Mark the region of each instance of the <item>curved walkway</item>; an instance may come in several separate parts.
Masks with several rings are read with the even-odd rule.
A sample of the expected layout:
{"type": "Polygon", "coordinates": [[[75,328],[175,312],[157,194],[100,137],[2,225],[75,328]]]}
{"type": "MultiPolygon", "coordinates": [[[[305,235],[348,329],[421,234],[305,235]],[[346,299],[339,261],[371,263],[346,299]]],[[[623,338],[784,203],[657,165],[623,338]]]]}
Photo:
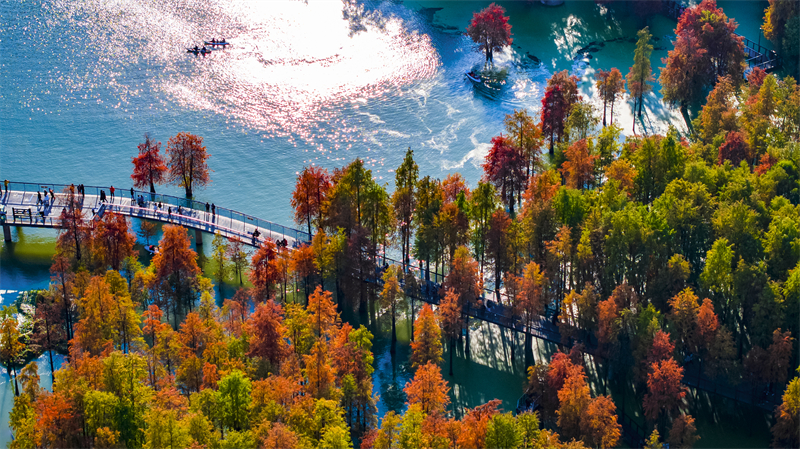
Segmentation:
{"type": "MultiPolygon", "coordinates": [[[[248,245],[254,246],[268,238],[287,241],[288,245],[294,247],[301,243],[310,241],[309,235],[305,232],[225,208],[215,206],[213,214],[209,204],[201,202],[174,196],[134,190],[131,196],[131,190],[116,189],[114,199],[106,187],[84,186],[85,195],[75,194],[81,199],[84,218],[91,225],[106,212],[111,211],[131,217],[175,224],[213,234],[218,232],[228,238],[238,238],[248,245]],[[100,202],[101,190],[106,196],[107,202],[100,202]],[[252,233],[258,229],[259,237],[255,240],[252,233]]],[[[6,217],[2,227],[17,226],[59,228],[61,211],[65,208],[67,192],[71,186],[60,184],[45,184],[9,182],[7,191],[4,186],[0,202],[5,208],[6,217]],[[54,191],[55,198],[48,196],[48,201],[38,202],[38,192],[42,193],[43,201],[45,189],[54,191]]]]}

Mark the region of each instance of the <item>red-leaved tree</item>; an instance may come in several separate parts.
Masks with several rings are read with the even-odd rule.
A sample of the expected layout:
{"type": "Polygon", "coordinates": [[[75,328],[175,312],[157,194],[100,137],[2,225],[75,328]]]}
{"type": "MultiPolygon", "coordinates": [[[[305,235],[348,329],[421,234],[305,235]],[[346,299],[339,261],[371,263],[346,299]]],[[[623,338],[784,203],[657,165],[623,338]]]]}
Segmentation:
{"type": "Polygon", "coordinates": [[[652,364],[650,373],[647,380],[648,393],[644,395],[643,406],[646,418],[653,422],[672,414],[678,407],[686,394],[686,389],[681,383],[683,376],[683,368],[679,366],[675,360],[671,358],[666,360],[652,364]]]}
{"type": "Polygon", "coordinates": [[[487,62],[493,61],[493,53],[500,50],[505,46],[512,45],[511,30],[511,25],[508,23],[509,17],[505,16],[505,9],[493,3],[479,12],[473,14],[473,18],[470,24],[467,28],[467,34],[474,42],[478,44],[480,49],[485,52],[487,62]]]}
{"type": "Polygon", "coordinates": [[[155,193],[155,184],[160,184],[164,182],[167,169],[164,159],[160,153],[161,142],[157,142],[151,139],[149,134],[144,134],[145,142],[138,145],[139,155],[133,158],[134,170],[131,176],[134,182],[134,186],[138,188],[143,188],[149,186],[151,193],[155,193]]]}
{"type": "Polygon", "coordinates": [[[750,148],[744,136],[737,131],[731,131],[727,133],[724,143],[719,147],[718,162],[719,164],[723,164],[726,160],[730,160],[733,165],[738,166],[742,160],[746,161],[750,159],[750,148]]]}
{"type": "Polygon", "coordinates": [[[742,37],[736,34],[737,23],[727,18],[722,9],[717,7],[715,0],[704,0],[699,5],[686,9],[679,19],[676,31],[675,48],[662,60],[667,66],[661,70],[660,80],[665,101],[674,104],[680,104],[683,109],[692,101],[696,100],[706,88],[714,85],[719,77],[730,75],[732,81],[738,84],[743,79],[744,61],[745,57],[742,37]]]}
{"type": "Polygon", "coordinates": [[[578,79],[574,76],[570,76],[566,70],[555,74],[548,80],[548,84],[542,102],[541,122],[542,130],[542,135],[550,140],[549,150],[552,157],[554,150],[554,145],[556,141],[560,142],[564,132],[566,118],[568,117],[573,104],[580,100],[577,88],[578,79]]]}
{"type": "Polygon", "coordinates": [[[499,189],[503,201],[510,210],[510,215],[514,215],[515,198],[523,193],[527,186],[526,170],[527,166],[527,158],[519,148],[513,145],[512,141],[508,137],[500,135],[492,138],[492,147],[486,156],[483,166],[485,179],[499,189]]]}

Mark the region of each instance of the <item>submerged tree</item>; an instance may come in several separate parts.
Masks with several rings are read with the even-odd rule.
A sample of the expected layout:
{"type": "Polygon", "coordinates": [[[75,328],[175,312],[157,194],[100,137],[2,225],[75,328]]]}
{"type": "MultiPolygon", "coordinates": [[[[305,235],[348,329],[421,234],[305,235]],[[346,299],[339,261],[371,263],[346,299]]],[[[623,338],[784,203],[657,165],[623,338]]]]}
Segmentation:
{"type": "Polygon", "coordinates": [[[715,0],[704,0],[698,5],[686,9],[679,19],[676,31],[675,47],[663,61],[666,65],[659,78],[665,103],[678,104],[685,110],[689,103],[697,99],[704,89],[714,85],[719,78],[728,75],[737,86],[743,77],[745,54],[741,36],[735,33],[737,26],[736,22],[727,18],[722,9],[717,7],[715,0]]]}
{"type": "Polygon", "coordinates": [[[397,310],[405,307],[405,294],[400,285],[399,280],[399,267],[392,265],[384,271],[383,278],[384,285],[381,295],[382,306],[390,310],[392,323],[392,346],[391,351],[394,352],[397,339],[396,332],[396,320],[397,310]]]}
{"type": "Polygon", "coordinates": [[[134,186],[138,188],[144,188],[149,186],[151,193],[155,193],[155,184],[160,184],[164,182],[167,171],[167,167],[164,159],[160,152],[161,143],[151,139],[149,134],[144,134],[145,142],[138,145],[139,155],[133,158],[134,170],[131,176],[134,182],[134,186]]]}
{"type": "Polygon", "coordinates": [[[606,124],[606,114],[607,108],[610,108],[610,124],[613,124],[614,106],[617,100],[622,97],[625,90],[625,80],[620,72],[617,68],[613,68],[609,71],[599,70],[597,76],[596,86],[601,99],[603,100],[603,116],[602,123],[605,128],[606,124]]]}
{"type": "Polygon", "coordinates": [[[322,220],[322,212],[323,204],[327,198],[327,194],[331,187],[331,177],[326,169],[316,166],[310,166],[304,168],[297,178],[295,189],[292,194],[291,204],[295,211],[295,222],[299,224],[307,224],[309,236],[309,239],[312,235],[312,222],[319,230],[322,220]]]}
{"type": "Polygon", "coordinates": [[[148,285],[159,296],[161,307],[168,311],[172,307],[173,321],[173,327],[177,329],[178,325],[177,316],[180,310],[184,307],[192,304],[197,286],[197,279],[200,274],[200,269],[196,261],[197,253],[192,249],[186,229],[180,226],[164,225],[163,230],[164,234],[159,244],[160,251],[154,256],[152,263],[154,274],[148,285]]]}
{"type": "Polygon", "coordinates": [[[414,367],[422,366],[430,362],[437,364],[442,361],[442,332],[431,308],[429,304],[424,304],[422,309],[416,320],[414,328],[414,339],[411,343],[412,352],[411,361],[414,367]]]}
{"type": "Polygon", "coordinates": [[[556,141],[560,142],[565,133],[565,123],[571,111],[572,106],[580,100],[577,85],[578,80],[576,76],[570,74],[565,70],[555,74],[549,79],[542,102],[541,121],[542,135],[550,141],[549,146],[549,150],[551,157],[554,153],[554,146],[556,141]]]}
{"type": "Polygon", "coordinates": [[[634,56],[634,64],[631,66],[627,75],[627,85],[631,98],[634,98],[634,131],[635,129],[635,118],[638,105],[638,113],[641,118],[642,112],[643,96],[652,89],[650,82],[654,81],[650,60],[650,56],[653,50],[653,46],[651,42],[651,37],[648,26],[638,32],[638,39],[634,56]]]}
{"type": "Polygon", "coordinates": [[[202,143],[204,138],[187,132],[180,132],[168,141],[167,151],[168,160],[167,164],[169,171],[167,177],[167,181],[173,184],[185,188],[186,198],[192,198],[194,187],[205,186],[211,183],[210,170],[207,164],[207,160],[210,156],[202,143]]]}
{"type": "Polygon", "coordinates": [[[485,52],[486,58],[486,62],[493,62],[493,53],[500,50],[504,47],[512,44],[511,31],[511,25],[508,23],[509,17],[505,16],[505,9],[497,4],[493,3],[479,12],[473,14],[473,18],[470,24],[467,28],[467,34],[474,42],[478,44],[480,49],[485,52]]]}

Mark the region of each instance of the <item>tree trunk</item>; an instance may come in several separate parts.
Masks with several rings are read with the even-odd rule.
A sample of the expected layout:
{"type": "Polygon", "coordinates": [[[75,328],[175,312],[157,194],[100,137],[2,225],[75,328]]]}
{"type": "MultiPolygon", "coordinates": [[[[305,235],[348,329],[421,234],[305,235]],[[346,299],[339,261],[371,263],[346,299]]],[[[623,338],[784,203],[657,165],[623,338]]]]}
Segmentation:
{"type": "Polygon", "coordinates": [[[19,397],[18,396],[20,395],[19,390],[19,386],[18,386],[16,369],[14,368],[12,368],[13,374],[14,374],[14,378],[15,396],[19,397]]]}
{"type": "Polygon", "coordinates": [[[470,345],[469,324],[469,316],[465,316],[466,325],[466,327],[465,352],[465,353],[468,359],[470,355],[470,345]]]}
{"type": "Polygon", "coordinates": [[[155,187],[153,182],[151,178],[150,183],[150,190],[151,194],[157,193],[156,192],[155,187]]]}
{"type": "Polygon", "coordinates": [[[455,351],[455,339],[451,338],[450,339],[450,353],[449,374],[452,378],[453,374],[453,354],[455,351]]]}
{"type": "Polygon", "coordinates": [[[393,354],[397,353],[396,352],[396,343],[397,339],[396,334],[396,325],[395,306],[393,302],[391,309],[392,309],[392,333],[390,353],[393,354]]]}
{"type": "Polygon", "coordinates": [[[410,340],[414,342],[414,329],[415,315],[414,304],[415,306],[413,295],[411,298],[411,335],[410,340]]]}
{"type": "Polygon", "coordinates": [[[644,92],[640,93],[638,108],[638,113],[640,119],[642,117],[643,101],[643,93],[644,92]]]}
{"type": "Polygon", "coordinates": [[[510,345],[511,360],[513,364],[515,358],[515,342],[516,332],[514,329],[510,329],[511,334],[510,345]]]}
{"type": "Polygon", "coordinates": [[[612,125],[613,125],[613,118],[614,102],[615,104],[614,100],[611,101],[610,110],[610,117],[609,124],[612,125]]]}
{"type": "Polygon", "coordinates": [[[499,265],[496,260],[495,265],[495,293],[498,304],[502,303],[501,302],[500,294],[501,274],[501,270],[499,269],[499,265]]]}
{"type": "Polygon", "coordinates": [[[604,108],[603,111],[603,127],[606,127],[606,113],[607,101],[604,100],[603,103],[604,108]]]}

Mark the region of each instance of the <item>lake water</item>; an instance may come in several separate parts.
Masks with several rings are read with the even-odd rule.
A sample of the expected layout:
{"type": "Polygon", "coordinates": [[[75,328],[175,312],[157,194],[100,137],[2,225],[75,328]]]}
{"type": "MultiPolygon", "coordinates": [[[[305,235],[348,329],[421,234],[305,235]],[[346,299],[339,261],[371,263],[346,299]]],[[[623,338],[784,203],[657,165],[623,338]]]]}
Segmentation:
{"type": "MultiPolygon", "coordinates": [[[[555,71],[566,70],[581,77],[581,92],[594,101],[593,75],[596,70],[617,67],[625,74],[631,63],[639,19],[608,10],[589,1],[568,1],[563,7],[547,8],[536,2],[501,2],[510,16],[515,45],[495,58],[496,67],[508,73],[505,84],[497,89],[473,86],[462,73],[483,66],[483,57],[462,33],[473,13],[490,2],[470,2],[357,2],[317,0],[198,2],[188,1],[35,0],[0,3],[0,117],[0,179],[130,187],[131,159],[145,132],[166,144],[169,137],[185,130],[202,136],[211,155],[212,185],[196,193],[197,198],[287,225],[291,224],[290,194],[297,172],[310,163],[337,168],[361,156],[379,182],[392,183],[395,169],[409,146],[413,149],[422,174],[444,178],[449,172],[460,171],[474,187],[481,174],[480,164],[507,113],[523,107],[538,115],[544,83],[555,71]],[[233,47],[204,57],[185,53],[185,49],[212,37],[227,37],[233,47]],[[590,45],[589,58],[575,57],[578,50],[590,45]]],[[[474,334],[470,362],[459,356],[452,385],[455,404],[471,407],[496,397],[513,410],[524,378],[521,357],[513,365],[508,358],[508,341],[486,325],[474,334]]],[[[14,231],[14,241],[0,248],[0,293],[5,304],[16,298],[16,291],[46,286],[55,233],[30,229],[14,231]]],[[[375,389],[381,396],[380,411],[403,408],[404,397],[400,391],[412,373],[406,365],[408,325],[400,323],[401,346],[394,362],[389,355],[384,324],[377,326],[375,389]]],[[[740,32],[756,41],[766,2],[733,1],[719,4],[741,24],[740,32]]],[[[653,67],[658,68],[670,47],[675,21],[656,15],[648,21],[654,38],[653,67]]],[[[663,132],[669,122],[683,128],[678,112],[662,107],[655,92],[645,102],[655,129],[663,132]]],[[[699,441],[698,446],[724,441],[728,445],[759,445],[735,432],[699,441]]],[[[619,105],[616,118],[629,134],[632,120],[629,103],[619,105]]],[[[0,413],[6,417],[12,403],[6,383],[0,413]]],[[[721,418],[735,413],[709,412],[709,429],[721,418]]],[[[765,424],[759,422],[755,434],[762,440],[765,424]]],[[[8,437],[7,427],[0,427],[0,444],[8,437]]],[[[160,191],[179,193],[175,187],[160,187],[160,191]]],[[[542,344],[544,354],[554,350],[542,344]]]]}

